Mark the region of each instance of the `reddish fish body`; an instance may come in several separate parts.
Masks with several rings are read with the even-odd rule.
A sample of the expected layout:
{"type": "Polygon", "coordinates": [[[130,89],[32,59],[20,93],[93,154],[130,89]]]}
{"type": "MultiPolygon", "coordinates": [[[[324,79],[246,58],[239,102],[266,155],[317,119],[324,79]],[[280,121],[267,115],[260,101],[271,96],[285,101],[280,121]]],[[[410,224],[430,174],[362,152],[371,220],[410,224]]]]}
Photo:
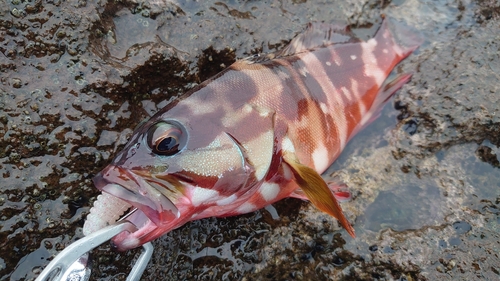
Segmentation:
{"type": "Polygon", "coordinates": [[[94,178],[95,185],[105,193],[91,211],[83,230],[88,234],[115,220],[130,206],[139,209],[129,218],[139,229],[133,233],[122,233],[113,240],[120,251],[137,247],[191,220],[214,216],[232,216],[254,211],[286,197],[308,199],[318,208],[337,218],[353,237],[354,232],[329,188],[319,175],[336,159],[350,138],[377,116],[387,99],[411,77],[407,74],[401,75],[389,83],[383,84],[393,67],[419,46],[409,39],[405,47],[397,44],[385,20],[373,39],[364,42],[355,38],[345,26],[313,24],[302,34],[297,37],[283,50],[269,57],[256,57],[238,61],[225,70],[186,93],[181,99],[168,105],[137,129],[123,151],[118,154],[111,164],[94,178]],[[113,213],[113,218],[103,218],[102,212],[113,213]],[[107,204],[111,204],[120,211],[111,211],[107,204]]]}

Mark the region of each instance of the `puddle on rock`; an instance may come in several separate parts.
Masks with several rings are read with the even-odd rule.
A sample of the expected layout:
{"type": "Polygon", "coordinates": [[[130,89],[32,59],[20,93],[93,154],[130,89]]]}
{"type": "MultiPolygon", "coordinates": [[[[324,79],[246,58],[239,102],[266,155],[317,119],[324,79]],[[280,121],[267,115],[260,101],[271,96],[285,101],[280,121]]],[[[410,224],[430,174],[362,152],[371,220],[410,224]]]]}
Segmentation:
{"type": "Polygon", "coordinates": [[[415,229],[419,229],[425,226],[430,226],[442,220],[443,216],[437,206],[442,202],[441,193],[437,187],[421,187],[414,185],[398,186],[396,188],[380,192],[375,200],[365,210],[363,215],[358,218],[357,223],[359,222],[362,227],[375,232],[379,232],[380,230],[389,228],[395,231],[401,231],[415,229]]]}

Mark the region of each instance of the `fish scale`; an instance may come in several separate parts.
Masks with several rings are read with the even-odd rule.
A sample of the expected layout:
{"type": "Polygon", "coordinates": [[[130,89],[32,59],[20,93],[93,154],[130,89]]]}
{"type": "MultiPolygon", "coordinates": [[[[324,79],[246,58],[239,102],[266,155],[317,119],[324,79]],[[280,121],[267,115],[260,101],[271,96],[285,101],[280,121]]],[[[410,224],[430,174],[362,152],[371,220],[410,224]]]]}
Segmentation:
{"type": "MultiPolygon", "coordinates": [[[[358,40],[345,25],[313,23],[279,52],[265,56],[256,56],[238,61],[220,73],[205,81],[162,109],[136,129],[130,141],[108,166],[93,179],[97,188],[130,204],[138,210],[126,218],[140,228],[136,232],[119,234],[112,240],[119,251],[135,248],[193,220],[214,216],[219,217],[238,215],[254,211],[287,197],[299,198],[309,200],[319,209],[336,218],[353,238],[355,233],[334,196],[339,187],[334,184],[329,187],[320,175],[339,155],[349,140],[378,116],[382,107],[395,92],[410,79],[411,74],[402,74],[390,81],[385,81],[395,66],[417,48],[420,41],[411,31],[396,24],[391,25],[402,39],[397,44],[386,20],[384,20],[374,37],[366,41],[358,40]]],[[[84,229],[88,230],[90,225],[106,225],[114,222],[95,222],[99,216],[87,217],[84,229]]]]}

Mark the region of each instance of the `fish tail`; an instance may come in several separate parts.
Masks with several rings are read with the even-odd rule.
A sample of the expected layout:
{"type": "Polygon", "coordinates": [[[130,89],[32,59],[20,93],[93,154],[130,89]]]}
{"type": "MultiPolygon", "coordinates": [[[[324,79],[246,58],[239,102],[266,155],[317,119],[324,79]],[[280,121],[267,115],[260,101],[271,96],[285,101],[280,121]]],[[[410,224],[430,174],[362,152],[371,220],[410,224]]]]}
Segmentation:
{"type": "Polygon", "coordinates": [[[396,22],[395,20],[391,19],[384,19],[379,29],[379,30],[375,36],[375,40],[391,40],[392,46],[394,50],[400,58],[400,60],[404,59],[415,51],[424,41],[423,37],[417,32],[408,26],[400,22],[396,22]]]}

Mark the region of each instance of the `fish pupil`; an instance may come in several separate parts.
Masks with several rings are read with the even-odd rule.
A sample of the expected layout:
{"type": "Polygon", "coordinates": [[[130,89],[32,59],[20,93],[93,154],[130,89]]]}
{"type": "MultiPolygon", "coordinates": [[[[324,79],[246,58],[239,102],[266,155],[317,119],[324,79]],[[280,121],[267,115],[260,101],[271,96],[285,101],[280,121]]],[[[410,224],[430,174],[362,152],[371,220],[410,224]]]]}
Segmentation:
{"type": "Polygon", "coordinates": [[[167,137],[163,139],[162,139],[157,146],[157,150],[163,153],[166,152],[170,154],[171,152],[172,154],[178,152],[178,148],[179,144],[177,140],[173,137],[167,137]]]}

